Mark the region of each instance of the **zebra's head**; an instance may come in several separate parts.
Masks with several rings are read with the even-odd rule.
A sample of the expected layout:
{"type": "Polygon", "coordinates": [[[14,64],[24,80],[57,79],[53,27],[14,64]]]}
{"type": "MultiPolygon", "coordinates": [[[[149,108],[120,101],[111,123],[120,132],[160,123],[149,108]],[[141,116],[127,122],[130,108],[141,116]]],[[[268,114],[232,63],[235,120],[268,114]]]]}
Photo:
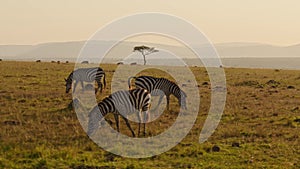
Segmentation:
{"type": "Polygon", "coordinates": [[[66,93],[68,93],[72,86],[73,72],[73,70],[69,75],[67,79],[65,79],[66,85],[65,84],[66,88],[66,93]]]}
{"type": "Polygon", "coordinates": [[[186,102],[186,98],[187,96],[185,92],[181,90],[180,93],[180,99],[178,99],[179,105],[185,110],[187,110],[186,102]]]}
{"type": "Polygon", "coordinates": [[[88,119],[89,117],[88,124],[88,129],[87,134],[90,136],[98,129],[100,120],[101,120],[101,116],[102,116],[100,112],[99,114],[99,110],[98,106],[96,106],[89,112],[88,119]]]}
{"type": "Polygon", "coordinates": [[[69,79],[65,79],[66,85],[65,83],[66,89],[66,93],[69,93],[70,90],[72,85],[72,80],[68,78],[69,79]]]}

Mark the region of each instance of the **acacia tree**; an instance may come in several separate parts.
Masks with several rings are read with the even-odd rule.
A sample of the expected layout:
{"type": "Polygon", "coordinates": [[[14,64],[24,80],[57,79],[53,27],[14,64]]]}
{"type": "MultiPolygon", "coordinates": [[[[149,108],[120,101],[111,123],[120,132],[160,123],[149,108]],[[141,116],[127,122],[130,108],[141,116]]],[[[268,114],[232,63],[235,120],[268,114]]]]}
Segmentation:
{"type": "Polygon", "coordinates": [[[142,45],[143,46],[135,46],[133,52],[136,52],[137,51],[141,53],[143,57],[144,61],[144,65],[146,65],[146,55],[148,55],[155,52],[156,52],[160,51],[154,48],[155,47],[150,47],[142,45]]]}

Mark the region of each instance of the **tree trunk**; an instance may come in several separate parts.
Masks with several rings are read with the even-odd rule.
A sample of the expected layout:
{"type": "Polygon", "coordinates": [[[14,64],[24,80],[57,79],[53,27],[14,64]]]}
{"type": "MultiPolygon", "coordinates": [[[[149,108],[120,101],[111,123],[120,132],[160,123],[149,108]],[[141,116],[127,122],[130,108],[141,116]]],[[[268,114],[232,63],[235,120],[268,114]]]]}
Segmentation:
{"type": "Polygon", "coordinates": [[[146,61],[145,54],[141,54],[143,55],[144,62],[144,65],[146,65],[146,61]]]}

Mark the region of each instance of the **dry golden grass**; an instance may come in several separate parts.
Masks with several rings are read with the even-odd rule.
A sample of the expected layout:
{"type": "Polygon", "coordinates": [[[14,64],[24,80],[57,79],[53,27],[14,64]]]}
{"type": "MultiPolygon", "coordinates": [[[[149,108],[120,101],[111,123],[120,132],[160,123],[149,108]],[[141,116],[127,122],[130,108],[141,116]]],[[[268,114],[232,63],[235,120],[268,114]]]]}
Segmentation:
{"type": "MultiPolygon", "coordinates": [[[[203,144],[198,143],[199,135],[210,106],[210,90],[209,79],[204,68],[191,67],[192,72],[197,75],[201,100],[200,109],[196,123],[186,138],[175,147],[163,154],[144,159],[133,159],[116,156],[103,150],[90,140],[80,125],[75,112],[67,108],[71,98],[71,94],[65,94],[64,78],[75,68],[73,64],[40,63],[30,62],[1,62],[0,63],[0,129],[0,168],[143,168],[260,168],[300,168],[300,143],[299,139],[300,125],[300,71],[286,70],[240,69],[225,68],[228,93],[224,112],[221,122],[213,135],[203,144]],[[219,152],[211,151],[214,144],[220,148],[219,152]]],[[[165,111],[161,117],[148,125],[148,135],[156,135],[167,129],[176,119],[179,107],[174,97],[171,98],[171,112],[165,111]]],[[[107,80],[109,84],[117,65],[100,65],[107,73],[107,80]]],[[[165,72],[146,70],[145,74],[160,76],[168,76],[165,72]]],[[[111,86],[107,85],[106,91],[98,96],[99,100],[110,93],[111,86]]],[[[121,121],[121,132],[131,136],[123,121],[121,121]]],[[[108,118],[113,122],[112,126],[115,127],[113,119],[110,115],[108,118]]],[[[132,125],[136,128],[136,124],[132,125]]]]}

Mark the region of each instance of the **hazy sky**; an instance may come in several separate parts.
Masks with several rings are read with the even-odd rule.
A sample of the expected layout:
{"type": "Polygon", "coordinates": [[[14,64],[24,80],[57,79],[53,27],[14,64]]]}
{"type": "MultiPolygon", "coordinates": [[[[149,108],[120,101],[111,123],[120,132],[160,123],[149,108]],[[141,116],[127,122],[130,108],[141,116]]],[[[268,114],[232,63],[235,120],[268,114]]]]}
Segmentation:
{"type": "Polygon", "coordinates": [[[278,45],[290,45],[300,43],[300,0],[209,0],[205,1],[197,0],[147,0],[106,0],[85,0],[0,0],[0,44],[34,44],[46,42],[63,41],[71,41],[86,40],[96,31],[104,25],[115,19],[128,15],[140,12],[160,12],[167,13],[178,16],[187,20],[199,28],[213,43],[228,42],[256,42],[273,44],[278,45]]]}

